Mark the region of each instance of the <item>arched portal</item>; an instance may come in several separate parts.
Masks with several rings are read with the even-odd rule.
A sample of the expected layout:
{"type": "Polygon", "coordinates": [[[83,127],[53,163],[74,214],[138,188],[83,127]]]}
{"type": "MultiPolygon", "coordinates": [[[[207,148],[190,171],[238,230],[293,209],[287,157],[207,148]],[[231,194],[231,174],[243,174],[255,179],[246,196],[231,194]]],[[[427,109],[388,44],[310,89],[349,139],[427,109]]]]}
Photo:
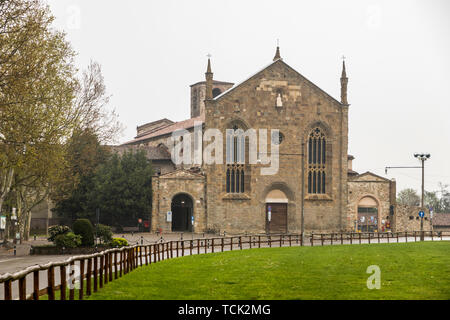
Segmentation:
{"type": "Polygon", "coordinates": [[[287,211],[288,199],[285,194],[281,190],[275,189],[268,193],[265,200],[266,204],[266,231],[269,233],[287,233],[288,229],[287,222],[288,222],[287,211]]]}
{"type": "Polygon", "coordinates": [[[185,232],[192,232],[192,225],[191,221],[193,214],[193,203],[192,199],[189,195],[185,194],[177,194],[172,200],[171,208],[172,214],[172,231],[185,232]]]}
{"type": "Polygon", "coordinates": [[[358,213],[357,230],[361,232],[378,232],[378,212],[379,210],[377,201],[373,197],[365,196],[359,201],[358,206],[358,213]]]}

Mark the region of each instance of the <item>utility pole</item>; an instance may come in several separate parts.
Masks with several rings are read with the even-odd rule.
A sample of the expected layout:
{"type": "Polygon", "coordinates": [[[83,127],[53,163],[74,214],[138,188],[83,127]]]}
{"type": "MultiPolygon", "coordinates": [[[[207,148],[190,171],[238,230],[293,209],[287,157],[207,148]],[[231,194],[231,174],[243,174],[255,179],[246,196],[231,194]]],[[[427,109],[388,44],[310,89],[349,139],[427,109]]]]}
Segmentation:
{"type": "MultiPolygon", "coordinates": [[[[424,186],[424,164],[426,160],[430,158],[430,154],[414,154],[414,157],[420,160],[422,165],[421,167],[422,169],[422,190],[421,199],[421,208],[424,209],[424,191],[425,193],[424,186]]],[[[420,240],[423,241],[424,241],[423,219],[423,218],[424,217],[421,217],[420,232],[420,240]]]]}
{"type": "MultiPolygon", "coordinates": [[[[418,154],[420,153],[413,154],[415,155],[413,156],[421,161],[421,166],[416,166],[396,167],[385,167],[385,172],[387,175],[388,169],[400,169],[421,168],[422,170],[422,176],[421,197],[421,207],[423,210],[424,206],[424,191],[425,193],[424,186],[424,164],[426,160],[430,158],[430,154],[424,153],[418,154]]],[[[424,240],[423,221],[423,217],[421,217],[420,238],[421,242],[422,241],[424,240]]]]}

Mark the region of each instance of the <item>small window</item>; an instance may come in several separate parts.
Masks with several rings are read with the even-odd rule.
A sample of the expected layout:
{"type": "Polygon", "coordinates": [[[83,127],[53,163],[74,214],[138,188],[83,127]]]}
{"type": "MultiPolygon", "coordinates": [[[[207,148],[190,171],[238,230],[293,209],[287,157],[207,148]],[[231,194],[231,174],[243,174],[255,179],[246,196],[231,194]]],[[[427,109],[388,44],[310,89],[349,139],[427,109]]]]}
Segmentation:
{"type": "Polygon", "coordinates": [[[213,98],[214,98],[221,94],[222,92],[219,88],[215,88],[212,90],[213,98]]]}
{"type": "Polygon", "coordinates": [[[414,217],[412,216],[409,217],[410,220],[414,220],[414,217]]]}
{"type": "Polygon", "coordinates": [[[279,132],[278,139],[277,139],[276,135],[273,134],[272,137],[272,143],[275,145],[279,145],[284,141],[284,137],[283,133],[279,132]]]}

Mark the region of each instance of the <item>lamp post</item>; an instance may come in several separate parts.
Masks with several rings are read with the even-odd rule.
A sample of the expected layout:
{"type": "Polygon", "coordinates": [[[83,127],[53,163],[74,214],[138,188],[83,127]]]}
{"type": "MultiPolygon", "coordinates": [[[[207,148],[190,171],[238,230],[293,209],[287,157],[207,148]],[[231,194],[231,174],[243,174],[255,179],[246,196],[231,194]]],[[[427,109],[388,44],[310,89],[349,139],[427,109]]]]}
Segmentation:
{"type": "MultiPolygon", "coordinates": [[[[420,160],[421,161],[422,175],[422,181],[421,200],[421,207],[423,210],[424,206],[424,164],[426,160],[430,158],[430,154],[426,154],[422,153],[423,154],[414,154],[414,157],[420,160]]],[[[423,217],[421,217],[420,234],[420,240],[423,241],[424,241],[423,221],[423,217]]]]}
{"type": "Polygon", "coordinates": [[[17,243],[16,230],[16,223],[17,219],[16,212],[16,208],[12,208],[12,212],[11,217],[10,219],[12,224],[13,230],[13,243],[15,244],[17,243]]]}

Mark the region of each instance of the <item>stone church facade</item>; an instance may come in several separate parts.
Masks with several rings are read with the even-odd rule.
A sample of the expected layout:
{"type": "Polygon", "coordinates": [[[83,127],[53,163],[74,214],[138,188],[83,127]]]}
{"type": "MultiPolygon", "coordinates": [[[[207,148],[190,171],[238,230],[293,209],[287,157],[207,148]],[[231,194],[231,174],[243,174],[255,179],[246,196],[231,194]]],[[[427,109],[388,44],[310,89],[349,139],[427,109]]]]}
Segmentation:
{"type": "Polygon", "coordinates": [[[135,139],[120,146],[121,150],[143,148],[147,151],[156,173],[152,179],[153,193],[151,220],[152,231],[177,232],[278,233],[295,233],[303,230],[316,232],[357,231],[380,231],[395,230],[395,182],[368,172],[360,174],[352,170],[353,156],[348,155],[348,125],[347,78],[344,61],[341,79],[341,99],[337,100],[318,87],[286,63],[281,57],[279,47],[271,64],[239,84],[214,80],[209,59],[205,80],[191,86],[191,118],[180,122],[163,119],[140,126],[135,139]],[[182,130],[194,137],[196,125],[204,133],[209,129],[217,129],[223,133],[223,163],[175,164],[171,157],[172,151],[170,141],[173,133],[182,130]],[[276,174],[262,175],[260,169],[270,166],[261,162],[251,163],[249,148],[250,137],[245,138],[244,149],[230,154],[225,138],[227,129],[246,131],[252,129],[278,129],[280,134],[274,142],[279,148],[279,168],[276,174]],[[237,154],[246,158],[243,162],[231,158],[237,154]]]}

